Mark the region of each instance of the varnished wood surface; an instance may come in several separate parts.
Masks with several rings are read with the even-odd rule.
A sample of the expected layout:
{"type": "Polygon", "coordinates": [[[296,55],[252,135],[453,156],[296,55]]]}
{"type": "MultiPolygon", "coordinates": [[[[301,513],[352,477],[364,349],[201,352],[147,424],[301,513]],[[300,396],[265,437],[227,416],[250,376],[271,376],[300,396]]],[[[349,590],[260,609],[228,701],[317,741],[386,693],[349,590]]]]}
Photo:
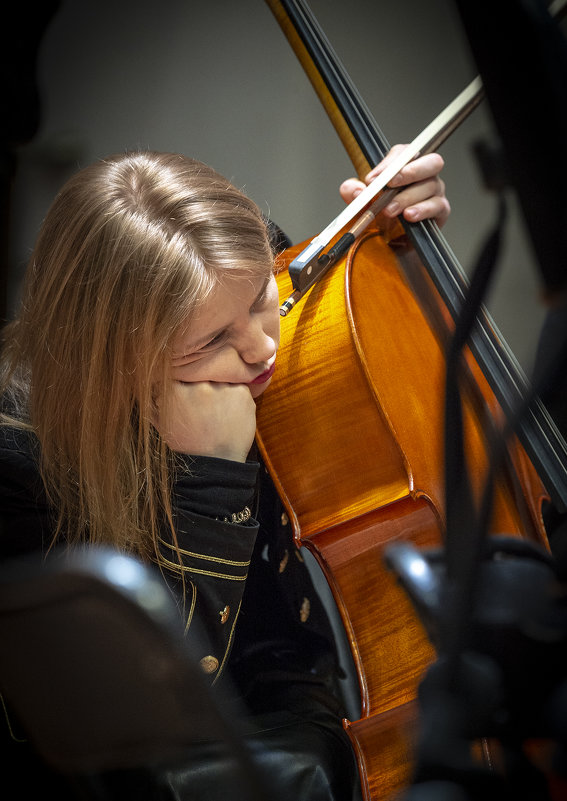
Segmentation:
{"type": "MultiPolygon", "coordinates": [[[[383,564],[385,547],[404,538],[419,547],[441,544],[444,524],[443,447],[443,403],[445,364],[442,342],[430,327],[402,274],[395,253],[382,236],[372,232],[320,281],[282,322],[282,336],[276,371],[269,388],[258,402],[258,441],[264,458],[288,512],[297,543],[308,547],[315,555],[328,580],[344,624],[358,674],[362,704],[361,720],[344,722],[358,756],[366,801],[385,801],[407,781],[411,764],[411,738],[407,733],[409,720],[416,718],[413,702],[424,671],[435,655],[405,593],[383,564]]],[[[540,486],[534,486],[531,511],[525,516],[525,500],[518,507],[512,483],[504,479],[498,483],[492,531],[536,538],[540,537],[540,486]]],[[[471,471],[479,487],[487,464],[480,420],[487,410],[499,411],[481,374],[477,394],[465,399],[466,452],[471,471]]],[[[282,302],[293,290],[285,266],[301,247],[286,252],[278,278],[282,302]]],[[[519,466],[529,474],[529,465],[520,457],[519,466]]]]}

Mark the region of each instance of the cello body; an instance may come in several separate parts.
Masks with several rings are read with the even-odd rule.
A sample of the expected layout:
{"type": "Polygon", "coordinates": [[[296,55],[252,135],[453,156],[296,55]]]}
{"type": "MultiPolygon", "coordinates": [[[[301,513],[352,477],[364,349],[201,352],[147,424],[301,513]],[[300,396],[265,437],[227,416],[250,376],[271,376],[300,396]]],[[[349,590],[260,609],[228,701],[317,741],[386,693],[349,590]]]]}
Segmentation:
{"type": "MultiPolygon", "coordinates": [[[[346,632],[358,678],[361,704],[360,719],[343,721],[357,756],[364,801],[386,801],[409,784],[419,723],[415,694],[435,651],[407,596],[383,562],[387,547],[404,540],[421,549],[447,543],[448,501],[451,508],[449,529],[454,533],[454,499],[445,498],[445,385],[447,348],[467,297],[469,284],[433,220],[411,225],[402,220],[382,230],[369,229],[282,320],[277,367],[269,387],[257,402],[257,440],[264,460],[287,511],[296,543],[313,553],[331,589],[346,632]]],[[[480,505],[485,483],[493,489],[490,521],[482,534],[516,535],[548,548],[542,517],[543,502],[551,497],[560,509],[567,508],[567,446],[540,400],[530,404],[515,437],[498,437],[529,391],[528,383],[489,316],[481,308],[462,354],[458,389],[463,413],[464,454],[463,481],[470,481],[473,500],[480,505]],[[489,478],[494,438],[506,443],[506,458],[493,483],[489,478]]],[[[304,0],[266,0],[306,73],[346,149],[360,179],[388,153],[389,145],[304,0]]],[[[290,297],[293,288],[287,267],[305,248],[305,243],[282,253],[276,265],[281,304],[290,297]]],[[[492,767],[492,749],[484,742],[471,744],[472,756],[492,767]]]]}
{"type": "MultiPolygon", "coordinates": [[[[443,434],[443,402],[445,367],[443,334],[431,327],[400,268],[399,253],[381,232],[373,230],[354,246],[344,260],[336,265],[283,321],[276,373],[257,407],[257,439],[262,455],[290,518],[296,543],[312,551],[330,586],[345,628],[357,673],[361,700],[361,719],[344,723],[358,759],[365,801],[387,799],[408,782],[417,713],[414,702],[419,682],[435,653],[406,595],[383,564],[384,548],[403,539],[419,547],[441,545],[444,527],[443,434]]],[[[540,513],[545,491],[519,446],[511,456],[525,481],[519,493],[515,478],[503,476],[497,485],[491,530],[546,542],[540,513]]],[[[473,380],[464,400],[467,466],[480,485],[487,463],[482,419],[488,413],[499,416],[498,405],[471,354],[467,354],[473,380]]],[[[290,294],[291,284],[286,268],[298,249],[293,247],[279,258],[277,275],[281,301],[290,294]]]]}

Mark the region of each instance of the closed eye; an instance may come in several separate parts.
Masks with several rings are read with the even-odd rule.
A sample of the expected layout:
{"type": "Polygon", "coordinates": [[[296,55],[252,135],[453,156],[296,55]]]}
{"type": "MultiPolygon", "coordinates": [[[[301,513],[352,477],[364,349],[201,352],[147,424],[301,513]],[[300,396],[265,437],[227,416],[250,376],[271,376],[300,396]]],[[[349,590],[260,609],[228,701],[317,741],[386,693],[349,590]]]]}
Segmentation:
{"type": "Polygon", "coordinates": [[[203,350],[223,342],[227,335],[227,331],[223,330],[217,334],[210,340],[200,347],[199,350],[203,350]]]}
{"type": "Polygon", "coordinates": [[[205,352],[214,347],[222,344],[227,336],[227,330],[222,330],[214,336],[207,342],[205,342],[188,352],[182,355],[173,355],[173,361],[174,365],[190,363],[198,358],[200,353],[205,352]]]}

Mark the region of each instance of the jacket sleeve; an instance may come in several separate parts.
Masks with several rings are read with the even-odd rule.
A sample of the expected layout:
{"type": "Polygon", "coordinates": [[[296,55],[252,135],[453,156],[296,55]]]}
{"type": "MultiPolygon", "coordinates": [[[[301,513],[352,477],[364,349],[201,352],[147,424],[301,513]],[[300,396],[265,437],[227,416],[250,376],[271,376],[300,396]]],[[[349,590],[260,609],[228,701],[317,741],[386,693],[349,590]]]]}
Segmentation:
{"type": "Polygon", "coordinates": [[[177,541],[177,549],[171,537],[164,536],[161,545],[162,560],[174,584],[182,609],[187,637],[203,670],[215,684],[223,673],[230,652],[258,530],[258,524],[252,515],[259,464],[252,462],[243,464],[209,457],[183,457],[176,475],[173,490],[174,525],[177,541]],[[242,522],[230,522],[233,516],[248,518],[242,522]]]}
{"type": "MultiPolygon", "coordinates": [[[[241,524],[223,521],[253,504],[258,467],[256,463],[243,464],[204,457],[181,457],[173,488],[174,521],[179,551],[177,556],[171,532],[164,526],[161,547],[161,567],[180,605],[189,641],[191,632],[199,644],[195,656],[214,683],[221,674],[228,657],[259,524],[251,517],[241,524]]],[[[7,559],[35,552],[46,552],[53,539],[54,525],[38,468],[38,447],[34,436],[29,432],[0,426],[0,505],[1,517],[0,558],[7,559]]]]}

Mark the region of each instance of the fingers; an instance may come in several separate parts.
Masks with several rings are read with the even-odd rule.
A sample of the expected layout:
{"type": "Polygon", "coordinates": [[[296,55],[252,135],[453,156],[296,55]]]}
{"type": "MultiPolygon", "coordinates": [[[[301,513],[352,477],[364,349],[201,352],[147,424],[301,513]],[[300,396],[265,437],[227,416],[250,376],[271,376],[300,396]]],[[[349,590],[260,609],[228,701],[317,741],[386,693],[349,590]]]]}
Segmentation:
{"type": "Polygon", "coordinates": [[[256,407],[248,386],[241,384],[227,384],[212,382],[187,383],[174,381],[170,385],[166,403],[157,400],[158,413],[155,424],[161,436],[172,450],[193,455],[210,456],[244,462],[254,439],[256,423],[255,418],[256,407]]]}
{"type": "Polygon", "coordinates": [[[427,219],[434,219],[440,226],[444,224],[450,215],[450,205],[445,193],[445,183],[439,178],[412,183],[407,188],[400,190],[393,200],[383,209],[382,214],[388,218],[392,218],[402,214],[405,219],[410,222],[417,222],[427,219]]]}
{"type": "MultiPolygon", "coordinates": [[[[437,177],[441,172],[444,166],[444,161],[441,155],[437,153],[431,153],[416,158],[407,164],[390,180],[389,185],[393,187],[403,186],[430,178],[437,177]]],[[[368,184],[386,169],[406,149],[407,145],[398,144],[393,147],[382,161],[368,173],[365,179],[368,184]]]]}
{"type": "Polygon", "coordinates": [[[360,192],[365,188],[366,184],[358,179],[352,178],[346,180],[340,185],[339,190],[343,201],[347,204],[351,203],[360,192]]]}
{"type": "MultiPolygon", "coordinates": [[[[430,218],[435,220],[441,227],[450,215],[451,208],[445,192],[445,183],[439,176],[444,166],[443,158],[437,152],[416,158],[400,170],[389,183],[389,186],[400,190],[394,199],[381,213],[390,219],[401,214],[410,222],[416,222],[430,218]]],[[[349,204],[363,189],[383,172],[403,151],[408,146],[399,144],[393,147],[382,161],[368,173],[364,182],[354,178],[347,179],[340,186],[341,198],[349,204]]]]}

